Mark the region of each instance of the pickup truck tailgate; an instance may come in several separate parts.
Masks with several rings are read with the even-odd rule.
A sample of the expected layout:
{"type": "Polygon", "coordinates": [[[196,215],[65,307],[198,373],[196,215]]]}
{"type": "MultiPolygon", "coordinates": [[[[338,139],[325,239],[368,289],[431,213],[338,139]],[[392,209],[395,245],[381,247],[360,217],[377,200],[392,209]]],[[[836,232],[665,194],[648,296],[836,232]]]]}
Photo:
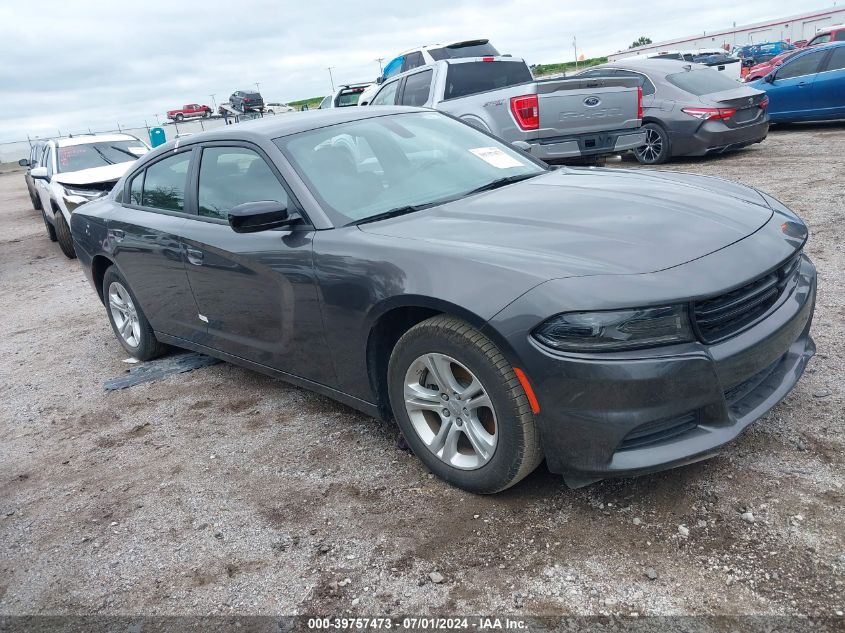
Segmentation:
{"type": "Polygon", "coordinates": [[[574,129],[580,134],[637,128],[640,124],[638,117],[639,104],[638,81],[634,78],[576,78],[537,82],[539,109],[539,128],[537,137],[545,139],[570,135],[574,129]]]}

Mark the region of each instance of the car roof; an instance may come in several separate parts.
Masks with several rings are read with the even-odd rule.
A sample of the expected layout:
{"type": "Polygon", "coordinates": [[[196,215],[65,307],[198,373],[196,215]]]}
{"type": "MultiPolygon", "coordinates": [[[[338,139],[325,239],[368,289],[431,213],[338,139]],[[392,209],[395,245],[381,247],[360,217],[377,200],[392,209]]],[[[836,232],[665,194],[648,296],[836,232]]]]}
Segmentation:
{"type": "Polygon", "coordinates": [[[87,134],[71,137],[56,140],[55,143],[58,147],[66,147],[71,146],[105,142],[126,141],[139,141],[136,137],[131,135],[118,133],[120,134],[87,134]]]}
{"type": "Polygon", "coordinates": [[[342,123],[411,112],[424,112],[433,113],[430,109],[401,106],[388,106],[370,107],[352,107],[308,110],[289,117],[263,117],[194,134],[190,138],[171,141],[156,148],[143,158],[154,157],[168,150],[173,150],[176,146],[183,147],[202,142],[239,140],[260,142],[342,123]]]}
{"type": "Polygon", "coordinates": [[[413,52],[422,51],[438,48],[446,48],[460,44],[474,43],[478,45],[489,43],[489,39],[480,38],[476,39],[464,39],[452,41],[453,42],[431,44],[414,47],[403,52],[395,57],[400,57],[413,52]]]}
{"type": "Polygon", "coordinates": [[[637,70],[644,72],[650,71],[658,73],[669,74],[682,71],[686,67],[691,67],[691,70],[706,69],[707,66],[683,60],[652,58],[643,59],[639,58],[630,60],[622,59],[597,66],[600,68],[604,67],[637,70]]]}

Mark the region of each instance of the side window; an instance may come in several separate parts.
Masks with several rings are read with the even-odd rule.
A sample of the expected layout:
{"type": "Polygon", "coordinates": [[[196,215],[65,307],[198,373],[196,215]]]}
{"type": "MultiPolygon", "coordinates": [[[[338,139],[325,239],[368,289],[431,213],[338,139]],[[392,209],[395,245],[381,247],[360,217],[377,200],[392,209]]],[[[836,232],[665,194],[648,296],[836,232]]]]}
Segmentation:
{"type": "Polygon", "coordinates": [[[407,76],[404,90],[400,101],[402,105],[415,106],[423,106],[428,100],[433,73],[432,69],[407,76]]]}
{"type": "Polygon", "coordinates": [[[640,87],[642,88],[643,96],[646,96],[654,94],[656,90],[652,82],[642,74],[631,71],[623,70],[618,70],[615,76],[638,78],[640,87]]]}
{"type": "Polygon", "coordinates": [[[815,37],[811,40],[808,46],[813,46],[824,43],[827,43],[831,41],[831,34],[826,34],[815,37]]]}
{"type": "Polygon", "coordinates": [[[133,179],[129,188],[129,204],[141,205],[142,199],[142,193],[144,177],[144,171],[140,171],[133,179]]]}
{"type": "MultiPolygon", "coordinates": [[[[836,33],[834,37],[834,41],[845,41],[845,29],[844,29],[837,32],[836,33]]],[[[840,50],[842,49],[837,49],[840,50]]]]}
{"type": "Polygon", "coordinates": [[[47,170],[48,176],[52,177],[53,173],[52,154],[52,147],[48,146],[44,151],[43,160],[43,166],[45,166],[47,170]]]}
{"type": "Polygon", "coordinates": [[[146,170],[146,175],[144,179],[141,204],[146,207],[164,210],[179,211],[184,211],[184,199],[188,173],[192,152],[186,151],[151,164],[146,170]]]}
{"type": "Polygon", "coordinates": [[[371,102],[371,106],[380,105],[394,105],[396,93],[399,82],[397,79],[392,82],[384,85],[371,102]]]}
{"type": "Polygon", "coordinates": [[[288,197],[284,188],[263,158],[253,150],[235,147],[208,147],[203,150],[199,178],[198,211],[199,216],[226,219],[229,211],[236,206],[247,202],[274,201],[288,205],[288,197]]]}
{"type": "MultiPolygon", "coordinates": [[[[845,69],[845,47],[838,47],[833,50],[827,65],[827,69],[828,71],[845,69]]],[[[845,34],[845,31],[840,32],[845,34]]]]}
{"type": "Polygon", "coordinates": [[[775,77],[778,79],[784,79],[813,74],[819,71],[819,65],[823,58],[826,52],[822,50],[803,55],[783,65],[775,77]]]}
{"type": "Polygon", "coordinates": [[[318,107],[318,109],[325,109],[330,107],[331,106],[332,96],[330,95],[323,98],[318,107]]]}
{"type": "Polygon", "coordinates": [[[405,57],[402,67],[402,72],[416,68],[420,66],[424,65],[424,60],[421,52],[417,51],[408,53],[405,57]]]}

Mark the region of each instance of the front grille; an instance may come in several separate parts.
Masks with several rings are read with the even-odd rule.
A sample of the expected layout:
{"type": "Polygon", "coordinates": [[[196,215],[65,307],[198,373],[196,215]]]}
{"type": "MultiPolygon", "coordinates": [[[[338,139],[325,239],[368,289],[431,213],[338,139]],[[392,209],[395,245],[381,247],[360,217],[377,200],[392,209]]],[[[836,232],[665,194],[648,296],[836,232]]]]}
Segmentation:
{"type": "Polygon", "coordinates": [[[617,451],[630,450],[660,443],[676,437],[693,429],[698,425],[698,412],[694,411],[682,416],[650,422],[637,427],[626,436],[617,449],[617,451]]]}
{"type": "Polygon", "coordinates": [[[800,252],[775,270],[741,287],[723,295],[695,302],[693,306],[693,321],[700,338],[706,343],[715,343],[733,335],[755,322],[772,308],[796,276],[800,263],[800,252]]]}

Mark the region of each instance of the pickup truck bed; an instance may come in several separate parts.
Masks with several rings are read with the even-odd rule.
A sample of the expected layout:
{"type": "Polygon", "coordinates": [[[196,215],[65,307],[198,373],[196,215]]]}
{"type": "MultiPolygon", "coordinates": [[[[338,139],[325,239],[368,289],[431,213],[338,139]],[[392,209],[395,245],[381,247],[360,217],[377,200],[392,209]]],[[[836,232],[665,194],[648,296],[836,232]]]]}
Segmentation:
{"type": "Polygon", "coordinates": [[[641,94],[635,78],[583,78],[536,81],[523,60],[504,57],[445,60],[409,71],[384,84],[372,101],[372,105],[386,104],[383,95],[392,91],[391,83],[397,82],[393,103],[434,108],[449,113],[510,143],[524,142],[531,154],[546,161],[559,161],[576,158],[605,156],[642,146],[646,135],[641,129],[641,94]]]}

